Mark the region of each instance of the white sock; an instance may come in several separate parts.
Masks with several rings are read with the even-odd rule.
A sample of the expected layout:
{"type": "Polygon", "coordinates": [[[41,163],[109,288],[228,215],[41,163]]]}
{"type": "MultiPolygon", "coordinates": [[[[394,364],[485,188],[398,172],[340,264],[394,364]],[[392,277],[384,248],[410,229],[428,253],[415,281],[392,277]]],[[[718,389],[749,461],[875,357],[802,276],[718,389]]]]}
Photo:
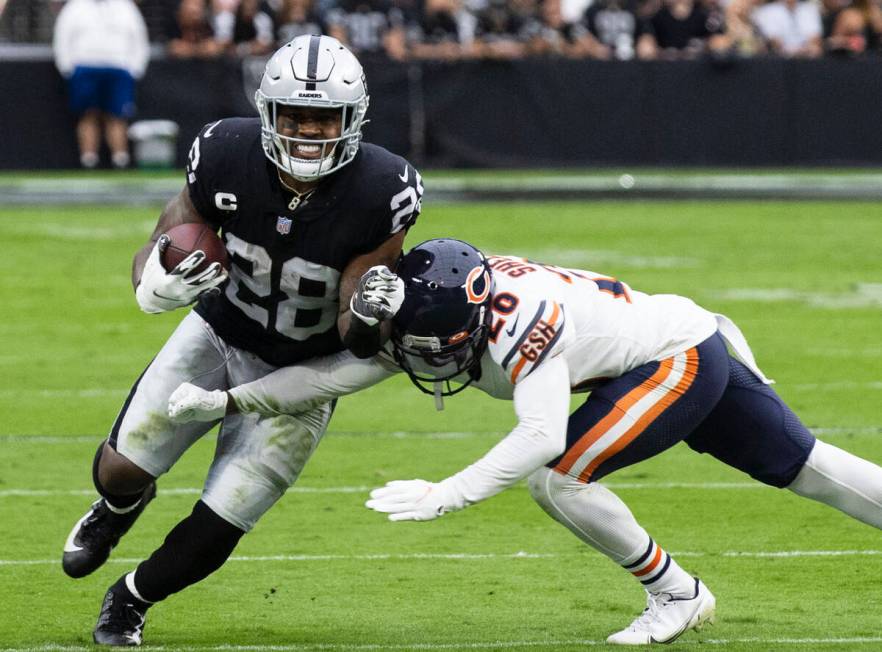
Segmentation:
{"type": "Polygon", "coordinates": [[[84,168],[91,169],[96,167],[99,161],[98,153],[93,152],[85,152],[81,154],[80,159],[81,164],[84,168]]]}
{"type": "Polygon", "coordinates": [[[110,511],[116,514],[122,515],[130,512],[134,510],[140,503],[142,499],[139,499],[132,505],[120,508],[113,505],[105,498],[105,503],[110,511]]]}
{"type": "Polygon", "coordinates": [[[805,464],[795,479],[787,488],[799,495],[816,500],[836,508],[856,519],[882,530],[882,468],[870,462],[817,439],[814,447],[805,464]]]}
{"type": "Polygon", "coordinates": [[[691,597],[694,593],[695,581],[670,556],[654,543],[645,530],[639,525],[626,505],[609,489],[598,483],[585,483],[543,467],[529,477],[529,488],[534,499],[549,515],[572,531],[577,537],[632,573],[649,591],[670,593],[678,597],[691,597]]]}
{"type": "Polygon", "coordinates": [[[651,593],[668,593],[678,597],[693,597],[695,590],[695,580],[678,565],[676,561],[647,535],[648,545],[642,554],[632,561],[620,564],[628,571],[651,593]]]}
{"type": "Polygon", "coordinates": [[[129,166],[130,160],[130,156],[128,152],[124,151],[120,151],[112,154],[112,162],[115,168],[125,168],[129,166]]]}

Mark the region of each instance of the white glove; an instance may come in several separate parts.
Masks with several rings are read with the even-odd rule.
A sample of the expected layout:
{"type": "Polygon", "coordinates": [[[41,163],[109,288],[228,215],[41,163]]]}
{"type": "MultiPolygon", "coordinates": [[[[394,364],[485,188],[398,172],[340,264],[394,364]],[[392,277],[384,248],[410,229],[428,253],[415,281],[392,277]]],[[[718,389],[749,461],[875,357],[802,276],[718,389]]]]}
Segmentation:
{"type": "Polygon", "coordinates": [[[358,288],[353,294],[350,301],[350,310],[358,318],[370,326],[376,325],[379,321],[391,319],[399,310],[404,299],[404,282],[384,265],[378,265],[370,268],[360,279],[358,288]]]}
{"type": "Polygon", "coordinates": [[[194,421],[202,421],[209,422],[221,419],[225,416],[228,402],[228,393],[220,390],[207,390],[186,382],[180,385],[171,395],[168,402],[168,415],[173,422],[182,424],[194,421]]]}
{"type": "Polygon", "coordinates": [[[405,520],[424,521],[432,520],[452,511],[460,510],[464,505],[454,500],[453,492],[447,482],[433,483],[418,479],[405,481],[391,481],[384,486],[373,490],[365,506],[378,512],[387,513],[390,521],[401,521],[405,520]]]}
{"type": "Polygon", "coordinates": [[[216,261],[200,272],[193,273],[193,270],[201,264],[205,257],[204,251],[198,250],[193,252],[168,273],[164,268],[159,257],[170,242],[168,236],[162,235],[153,248],[145,264],[139,284],[136,289],[136,299],[142,311],[149,313],[159,313],[175,309],[193,303],[200,294],[223,283],[227,277],[227,273],[216,261]]]}

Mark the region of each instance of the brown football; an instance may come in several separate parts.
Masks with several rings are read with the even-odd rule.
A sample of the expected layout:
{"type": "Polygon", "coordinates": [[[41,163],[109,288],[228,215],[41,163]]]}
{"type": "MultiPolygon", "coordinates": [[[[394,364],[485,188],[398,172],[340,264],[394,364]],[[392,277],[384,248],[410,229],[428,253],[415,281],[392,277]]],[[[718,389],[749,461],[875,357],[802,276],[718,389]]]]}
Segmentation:
{"type": "Polygon", "coordinates": [[[228,255],[223,242],[213,229],[207,225],[199,223],[185,223],[169,229],[165,234],[171,240],[161,255],[161,261],[166,271],[171,271],[194,251],[199,250],[205,252],[205,260],[195,269],[200,272],[214,262],[219,262],[223,268],[228,269],[229,263],[228,255]]]}

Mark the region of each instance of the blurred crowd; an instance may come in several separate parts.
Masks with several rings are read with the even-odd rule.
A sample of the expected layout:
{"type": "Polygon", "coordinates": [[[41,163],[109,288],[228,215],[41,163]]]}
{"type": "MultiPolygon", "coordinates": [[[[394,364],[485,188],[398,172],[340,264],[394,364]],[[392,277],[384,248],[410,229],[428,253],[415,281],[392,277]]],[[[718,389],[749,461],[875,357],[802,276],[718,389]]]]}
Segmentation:
{"type": "Polygon", "coordinates": [[[686,59],[711,54],[752,57],[767,54],[788,57],[813,58],[831,54],[854,55],[879,51],[882,34],[882,0],[178,0],[170,0],[166,39],[169,54],[178,57],[213,57],[227,55],[263,55],[299,34],[326,33],[340,39],[361,56],[377,54],[396,60],[430,59],[447,61],[478,58],[511,59],[542,55],[603,59],[686,59]]]}

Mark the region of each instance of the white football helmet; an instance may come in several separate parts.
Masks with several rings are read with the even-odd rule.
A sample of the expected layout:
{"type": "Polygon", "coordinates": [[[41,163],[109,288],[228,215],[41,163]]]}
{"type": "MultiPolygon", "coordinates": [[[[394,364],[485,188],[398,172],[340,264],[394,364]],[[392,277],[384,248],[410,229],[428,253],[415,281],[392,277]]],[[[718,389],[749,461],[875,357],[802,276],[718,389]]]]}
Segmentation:
{"type": "Polygon", "coordinates": [[[311,181],[335,172],[353,160],[358,150],[369,101],[362,66],[354,55],[334,37],[303,34],[276,51],[267,63],[255,100],[262,124],[262,143],[266,156],[281,170],[302,181],[311,181]],[[277,133],[278,106],[291,106],[341,109],[341,134],[338,138],[319,140],[286,137],[277,133]],[[298,158],[292,154],[298,144],[321,145],[322,155],[315,159],[298,158]]]}

